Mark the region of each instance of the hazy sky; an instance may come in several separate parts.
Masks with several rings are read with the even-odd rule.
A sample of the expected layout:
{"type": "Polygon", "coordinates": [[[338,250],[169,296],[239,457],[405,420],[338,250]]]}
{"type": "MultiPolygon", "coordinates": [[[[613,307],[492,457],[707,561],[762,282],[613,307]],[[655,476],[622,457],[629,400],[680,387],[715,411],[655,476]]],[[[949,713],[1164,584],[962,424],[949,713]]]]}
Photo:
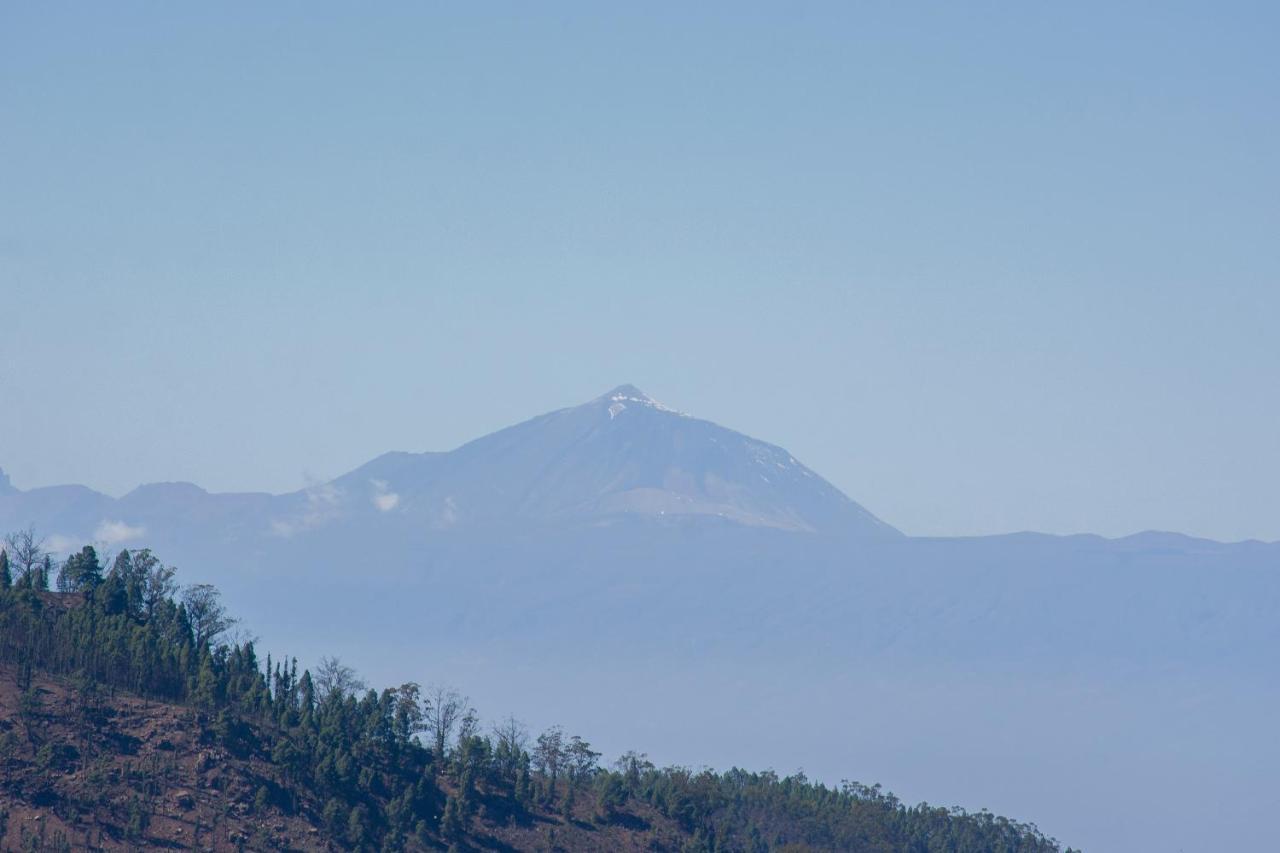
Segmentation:
{"type": "Polygon", "coordinates": [[[972,534],[1029,529],[1118,535],[1153,527],[1228,539],[1280,537],[1280,20],[1276,4],[1130,4],[742,4],[343,4],[3,4],[0,14],[0,462],[20,488],[76,481],[119,495],[145,480],[188,479],[215,490],[289,490],[339,474],[383,451],[440,449],[630,381],[672,406],[780,444],[888,521],[913,534],[972,534]]]}

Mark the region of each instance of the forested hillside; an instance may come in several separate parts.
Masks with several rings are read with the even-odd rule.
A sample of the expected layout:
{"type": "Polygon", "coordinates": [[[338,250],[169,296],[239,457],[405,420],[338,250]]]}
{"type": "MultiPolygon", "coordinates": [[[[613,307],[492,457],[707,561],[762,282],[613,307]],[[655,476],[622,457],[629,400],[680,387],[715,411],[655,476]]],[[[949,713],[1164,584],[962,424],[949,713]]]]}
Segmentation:
{"type": "Polygon", "coordinates": [[[56,566],[29,531],[9,537],[0,562],[0,840],[3,849],[240,849],[455,850],[924,851],[1023,853],[1062,850],[1033,827],[993,815],[902,803],[878,787],[849,782],[835,789],[795,775],[656,767],[641,754],[628,753],[606,767],[585,739],[554,727],[533,737],[514,718],[485,727],[467,700],[452,689],[407,683],[377,691],[366,688],[352,671],[331,658],[301,671],[296,659],[261,661],[252,641],[239,637],[213,586],[179,587],[175,572],[146,550],[123,551],[106,562],[89,546],[56,566]]]}

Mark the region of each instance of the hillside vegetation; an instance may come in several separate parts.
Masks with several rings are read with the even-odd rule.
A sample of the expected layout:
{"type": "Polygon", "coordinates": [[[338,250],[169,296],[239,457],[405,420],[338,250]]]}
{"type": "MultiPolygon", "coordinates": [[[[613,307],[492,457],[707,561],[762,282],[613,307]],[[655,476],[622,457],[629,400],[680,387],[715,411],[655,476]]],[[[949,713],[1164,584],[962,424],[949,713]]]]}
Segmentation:
{"type": "Polygon", "coordinates": [[[229,639],[233,625],[212,586],[177,587],[174,571],[146,550],[123,551],[105,566],[88,546],[56,568],[29,531],[10,538],[0,564],[0,840],[3,850],[79,849],[496,850],[867,851],[1038,853],[1063,849],[1034,827],[990,814],[902,803],[878,787],[848,782],[836,789],[794,775],[656,767],[641,754],[628,753],[606,768],[587,740],[554,727],[533,738],[512,718],[482,731],[476,711],[455,690],[412,683],[371,691],[335,659],[300,672],[297,660],[260,660],[251,641],[229,639]]]}

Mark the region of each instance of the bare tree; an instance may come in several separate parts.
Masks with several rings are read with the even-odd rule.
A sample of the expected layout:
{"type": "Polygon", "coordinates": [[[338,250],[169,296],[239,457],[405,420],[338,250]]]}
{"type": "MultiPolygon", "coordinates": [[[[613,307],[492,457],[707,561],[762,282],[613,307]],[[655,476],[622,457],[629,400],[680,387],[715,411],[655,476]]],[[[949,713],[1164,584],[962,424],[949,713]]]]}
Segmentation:
{"type": "Polygon", "coordinates": [[[211,645],[218,636],[235,624],[236,620],[228,616],[220,600],[220,594],[216,588],[208,584],[198,584],[187,588],[183,594],[183,603],[195,635],[196,647],[206,642],[211,645]]]}
{"type": "Polygon", "coordinates": [[[514,778],[520,766],[523,754],[528,744],[529,737],[527,728],[513,716],[509,716],[493,728],[495,743],[494,757],[504,777],[514,778]]]}
{"type": "Polygon", "coordinates": [[[469,718],[467,725],[473,734],[476,722],[469,700],[450,687],[435,684],[427,692],[424,708],[424,715],[427,729],[433,736],[435,751],[434,755],[437,760],[443,759],[446,753],[446,747],[455,728],[469,718]]]}
{"type": "Polygon", "coordinates": [[[18,578],[30,578],[32,573],[42,565],[45,554],[43,547],[44,541],[43,537],[37,537],[33,526],[29,526],[25,529],[5,535],[5,543],[10,554],[10,561],[19,571],[18,578]]]}
{"type": "Polygon", "coordinates": [[[494,726],[492,730],[497,744],[515,753],[521,752],[527,747],[529,735],[527,728],[523,723],[513,716],[509,716],[494,726]]]}
{"type": "Polygon", "coordinates": [[[467,707],[459,721],[458,728],[457,743],[460,747],[469,740],[477,735],[479,730],[480,720],[478,715],[474,708],[467,707]]]}
{"type": "Polygon", "coordinates": [[[258,635],[250,630],[237,620],[237,622],[230,629],[227,635],[227,644],[232,647],[237,646],[245,646],[249,644],[257,644],[260,638],[258,635]]]}
{"type": "Polygon", "coordinates": [[[334,694],[343,698],[365,689],[366,685],[351,667],[344,665],[337,657],[322,657],[316,671],[314,681],[322,701],[334,694]]]}
{"type": "Polygon", "coordinates": [[[632,750],[626,752],[614,762],[614,770],[623,775],[628,786],[633,791],[639,787],[642,775],[654,770],[655,766],[645,753],[638,753],[632,750]]]}

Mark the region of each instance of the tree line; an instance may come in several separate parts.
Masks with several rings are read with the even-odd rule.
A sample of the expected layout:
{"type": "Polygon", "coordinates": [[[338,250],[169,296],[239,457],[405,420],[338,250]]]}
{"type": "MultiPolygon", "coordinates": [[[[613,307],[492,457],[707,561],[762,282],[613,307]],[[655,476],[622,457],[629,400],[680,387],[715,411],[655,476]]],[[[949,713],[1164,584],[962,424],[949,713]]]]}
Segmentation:
{"type": "Polygon", "coordinates": [[[31,686],[35,671],[70,677],[90,693],[118,690],[191,707],[204,737],[238,757],[268,760],[275,780],[258,791],[254,808],[294,813],[313,807],[311,817],[335,843],[359,850],[423,849],[445,844],[465,849],[477,828],[552,813],[567,821],[623,822],[630,808],[649,807],[679,825],[686,851],[765,851],[799,843],[820,849],[966,853],[1046,853],[1062,849],[1034,827],[990,814],[920,805],[909,807],[876,786],[847,783],[835,788],[795,775],[657,767],[642,754],[628,753],[606,768],[588,741],[554,726],[535,736],[513,717],[485,729],[474,706],[455,689],[409,682],[380,690],[366,688],[354,671],[335,658],[322,658],[314,671],[299,668],[297,658],[261,660],[251,640],[229,640],[234,623],[212,585],[179,586],[176,571],[146,549],[124,550],[104,560],[91,545],[56,562],[30,529],[7,536],[0,552],[0,663],[12,666],[24,703],[39,703],[31,686]]]}

